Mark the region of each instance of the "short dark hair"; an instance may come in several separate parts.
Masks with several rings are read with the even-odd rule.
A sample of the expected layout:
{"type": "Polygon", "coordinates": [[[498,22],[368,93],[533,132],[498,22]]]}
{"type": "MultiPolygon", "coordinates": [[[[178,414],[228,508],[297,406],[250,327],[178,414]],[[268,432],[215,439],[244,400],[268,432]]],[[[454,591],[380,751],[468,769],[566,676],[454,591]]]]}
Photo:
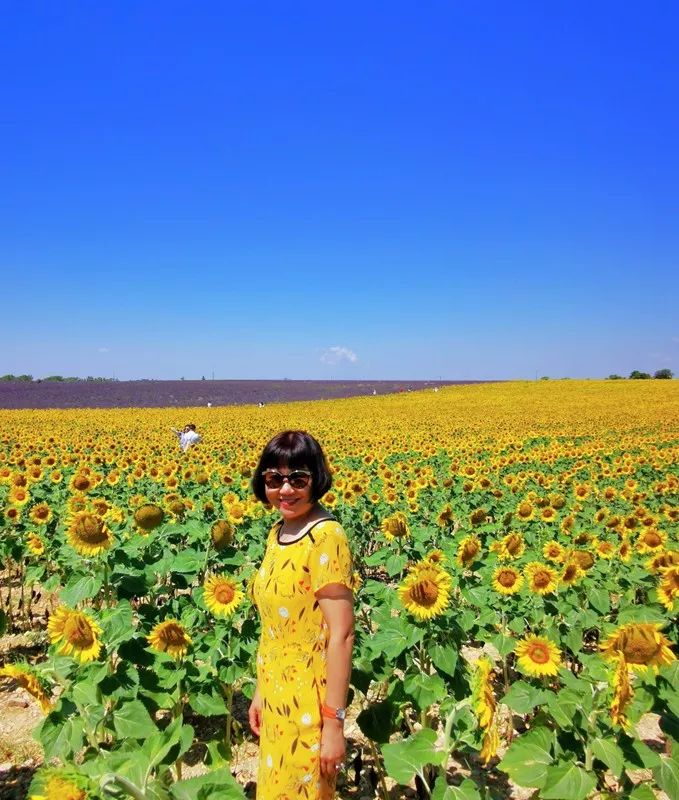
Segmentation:
{"type": "Polygon", "coordinates": [[[252,480],[252,488],[256,497],[265,504],[269,502],[266,495],[263,472],[268,469],[276,469],[283,466],[293,469],[307,468],[312,473],[311,494],[313,500],[319,500],[332,486],[332,477],[323,451],[317,440],[310,434],[304,431],[294,431],[290,430],[281,432],[272,438],[264,448],[252,480]]]}
{"type": "Polygon", "coordinates": [[[188,427],[190,430],[195,431],[196,427],[196,425],[192,423],[189,423],[185,426],[188,427]]]}

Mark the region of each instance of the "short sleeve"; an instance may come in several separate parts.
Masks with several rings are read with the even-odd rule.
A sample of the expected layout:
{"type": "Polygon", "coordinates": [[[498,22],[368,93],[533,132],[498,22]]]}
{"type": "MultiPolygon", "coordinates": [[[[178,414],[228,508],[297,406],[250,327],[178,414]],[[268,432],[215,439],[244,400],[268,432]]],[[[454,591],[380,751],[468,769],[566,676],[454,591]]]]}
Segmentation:
{"type": "Polygon", "coordinates": [[[346,534],[341,526],[334,521],[328,521],[317,526],[309,532],[313,537],[308,566],[310,572],[311,588],[314,593],[330,584],[341,584],[351,589],[353,585],[353,572],[352,559],[346,534]]]}

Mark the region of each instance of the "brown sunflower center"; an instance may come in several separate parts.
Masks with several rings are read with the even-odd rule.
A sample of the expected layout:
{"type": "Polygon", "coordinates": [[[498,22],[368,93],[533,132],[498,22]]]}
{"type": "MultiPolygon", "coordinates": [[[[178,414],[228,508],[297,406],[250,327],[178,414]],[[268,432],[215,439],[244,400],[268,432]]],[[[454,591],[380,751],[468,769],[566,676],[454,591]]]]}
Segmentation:
{"type": "Polygon", "coordinates": [[[75,532],[79,539],[89,544],[98,544],[107,541],[108,537],[103,523],[98,517],[89,514],[81,517],[76,524],[75,528],[75,532]]]}
{"type": "Polygon", "coordinates": [[[534,663],[539,664],[544,664],[550,662],[550,655],[549,648],[542,643],[538,642],[536,643],[532,643],[528,648],[526,652],[527,657],[534,663]]]}
{"type": "Polygon", "coordinates": [[[515,572],[511,570],[502,570],[499,574],[497,579],[499,584],[506,588],[510,588],[514,586],[517,580],[517,576],[515,572]]]}
{"type": "Polygon", "coordinates": [[[220,604],[226,605],[232,602],[235,596],[235,589],[229,584],[225,582],[217,585],[214,590],[214,596],[220,604]]]}
{"type": "Polygon", "coordinates": [[[410,595],[414,603],[423,607],[429,607],[434,606],[439,596],[439,588],[435,582],[427,578],[424,578],[415,583],[411,588],[410,595]]]}
{"type": "Polygon", "coordinates": [[[81,649],[86,649],[92,645],[94,641],[94,633],[88,621],[81,614],[72,614],[66,621],[64,625],[64,638],[71,644],[81,649]]]}
{"type": "Polygon", "coordinates": [[[573,564],[566,565],[563,575],[563,580],[567,582],[574,580],[577,575],[578,570],[577,566],[573,564]]]}
{"type": "Polygon", "coordinates": [[[168,623],[160,633],[160,640],[167,646],[172,646],[176,647],[185,645],[186,641],[184,631],[180,625],[176,623],[168,623]]]}
{"type": "Polygon", "coordinates": [[[533,576],[533,585],[537,588],[545,588],[550,584],[551,580],[551,574],[544,570],[537,570],[533,576]]]}
{"type": "Polygon", "coordinates": [[[622,634],[620,640],[620,649],[623,653],[625,658],[629,663],[638,664],[647,664],[651,662],[661,648],[654,638],[652,631],[643,628],[635,628],[622,634]]]}
{"type": "Polygon", "coordinates": [[[511,535],[506,539],[505,545],[507,552],[512,555],[516,555],[520,551],[522,543],[522,539],[517,535],[511,535]]]}
{"type": "Polygon", "coordinates": [[[90,480],[84,475],[79,475],[74,478],[73,483],[74,487],[80,491],[83,491],[90,487],[90,480]]]}
{"type": "Polygon", "coordinates": [[[518,515],[521,517],[529,517],[533,511],[531,504],[526,502],[520,504],[518,511],[518,515]]]}
{"type": "Polygon", "coordinates": [[[658,533],[654,531],[649,531],[644,534],[644,541],[647,546],[654,548],[659,546],[662,544],[662,540],[658,533]]]}

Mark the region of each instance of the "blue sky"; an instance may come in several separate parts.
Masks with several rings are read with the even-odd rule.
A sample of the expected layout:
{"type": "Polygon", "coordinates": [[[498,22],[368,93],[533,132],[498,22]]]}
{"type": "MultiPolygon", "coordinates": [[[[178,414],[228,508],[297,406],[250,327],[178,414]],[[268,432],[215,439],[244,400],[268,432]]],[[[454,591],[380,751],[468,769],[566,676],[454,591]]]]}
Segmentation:
{"type": "Polygon", "coordinates": [[[200,3],[12,3],[4,5],[0,137],[0,268],[4,274],[0,372],[138,377],[307,378],[532,378],[538,375],[582,377],[679,367],[679,199],[678,8],[673,2],[520,3],[449,1],[424,3],[212,2],[200,3]]]}

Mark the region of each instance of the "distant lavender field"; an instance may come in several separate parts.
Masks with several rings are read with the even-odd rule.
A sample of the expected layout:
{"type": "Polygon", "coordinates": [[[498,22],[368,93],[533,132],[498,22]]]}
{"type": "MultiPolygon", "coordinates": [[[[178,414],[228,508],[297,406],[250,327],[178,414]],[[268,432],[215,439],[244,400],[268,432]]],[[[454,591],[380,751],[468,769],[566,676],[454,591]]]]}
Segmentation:
{"type": "Polygon", "coordinates": [[[395,393],[405,391],[412,391],[446,385],[483,383],[478,381],[324,381],[302,380],[222,380],[188,381],[138,381],[101,383],[80,381],[73,383],[0,381],[0,408],[13,409],[151,407],[177,407],[206,406],[209,401],[213,406],[234,405],[342,398],[364,395],[395,393]]]}

